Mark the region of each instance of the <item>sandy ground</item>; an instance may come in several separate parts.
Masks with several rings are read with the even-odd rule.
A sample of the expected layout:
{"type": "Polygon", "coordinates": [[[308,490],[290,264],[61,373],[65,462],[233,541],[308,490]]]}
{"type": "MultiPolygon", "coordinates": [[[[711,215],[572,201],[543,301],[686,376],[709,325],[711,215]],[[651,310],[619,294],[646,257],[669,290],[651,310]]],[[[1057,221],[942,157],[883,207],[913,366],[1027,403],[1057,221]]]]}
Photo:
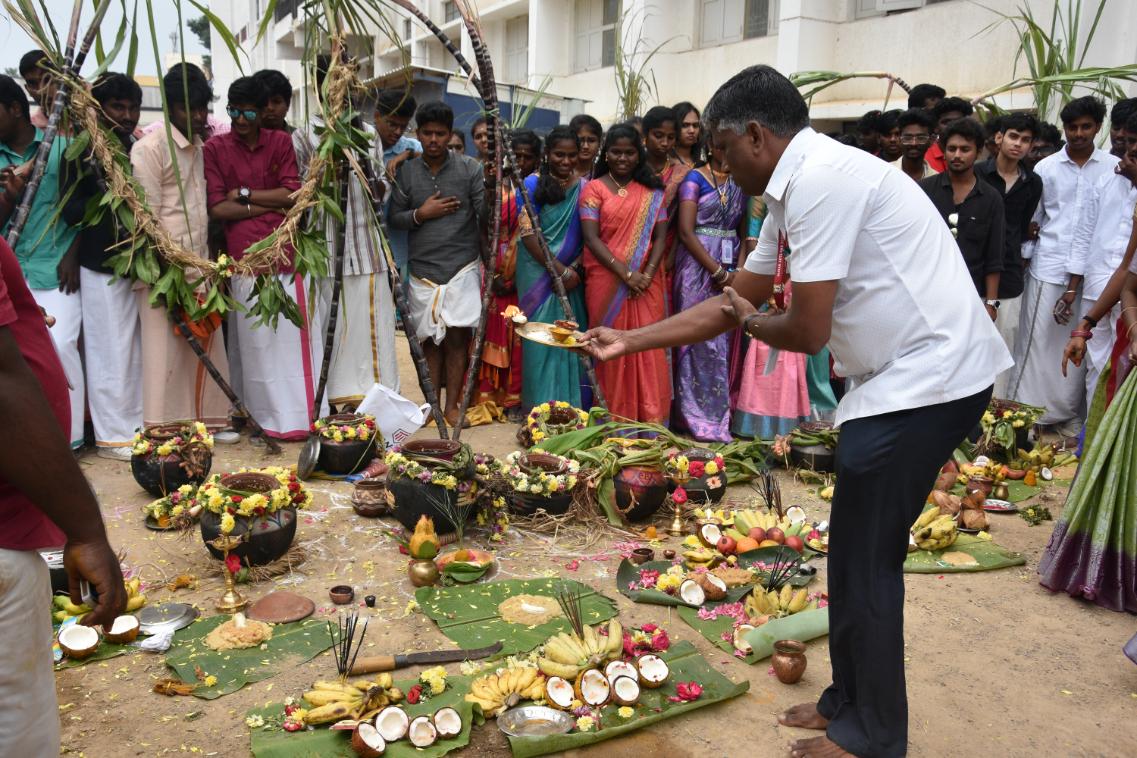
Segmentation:
{"type": "MultiPolygon", "coordinates": [[[[1137,628],[1133,616],[1114,613],[1042,590],[1034,572],[1051,527],[1030,527],[1017,516],[993,516],[991,531],[998,543],[1027,555],[1026,567],[967,575],[907,575],[907,676],[910,705],[910,754],[916,756],[1131,756],[1137,753],[1137,670],[1119,650],[1137,628]]],[[[300,693],[310,682],[335,671],[330,654],[214,701],[152,694],[151,682],[168,674],[160,656],[138,653],[58,673],[57,678],[64,751],[99,757],[188,753],[228,756],[248,756],[248,732],[243,722],[246,709],[300,693]]],[[[829,681],[830,667],[824,639],[808,644],[808,669],[798,685],[780,685],[765,664],[748,666],[716,649],[664,607],[632,604],[615,590],[614,577],[619,561],[608,539],[591,549],[576,571],[565,568],[575,556],[515,534],[498,552],[501,577],[530,576],[551,570],[589,583],[617,600],[623,622],[663,624],[673,639],[690,640],[726,677],[750,680],[750,692],[737,699],[582,752],[598,756],[782,756],[789,740],[811,733],[777,726],[774,714],[792,704],[815,699],[829,681]]],[[[360,519],[350,510],[350,485],[315,481],[316,505],[301,521],[297,538],[311,550],[313,558],[291,576],[243,588],[253,600],[279,585],[315,599],[318,615],[331,613],[326,589],[337,583],[353,584],[359,597],[376,593],[380,633],[368,633],[367,654],[448,648],[452,645],[423,614],[404,615],[413,591],[403,571],[405,560],[381,532],[384,521],[360,519]]],[[[150,600],[195,602],[209,614],[222,582],[206,577],[206,554],[196,530],[183,536],[145,531],[140,510],[149,498],[133,481],[127,465],[87,455],[80,461],[100,500],[113,545],[127,550],[126,563],[139,568],[146,583],[187,572],[203,577],[197,591],[150,589],[150,600]]],[[[290,445],[275,459],[244,443],[216,449],[215,472],[246,465],[295,462],[299,445],[290,445]]],[[[462,437],[478,451],[502,455],[516,448],[513,426],[497,425],[467,430],[462,437]]],[[[828,506],[780,471],[787,504],[800,504],[814,519],[827,516],[828,506]]],[[[492,725],[476,731],[467,755],[508,755],[505,739],[492,725]]],[[[418,398],[417,385],[404,342],[400,342],[401,379],[409,397],[418,398]]],[[[1064,493],[1056,488],[1041,495],[1057,516],[1064,493]]]]}

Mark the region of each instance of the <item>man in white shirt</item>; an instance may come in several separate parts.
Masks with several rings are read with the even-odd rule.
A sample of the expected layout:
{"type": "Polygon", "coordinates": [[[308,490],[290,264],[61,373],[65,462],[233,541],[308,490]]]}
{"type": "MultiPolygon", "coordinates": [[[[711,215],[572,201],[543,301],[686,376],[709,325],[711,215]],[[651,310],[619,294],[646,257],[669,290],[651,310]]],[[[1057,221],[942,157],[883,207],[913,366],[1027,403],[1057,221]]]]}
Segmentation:
{"type": "MultiPolygon", "coordinates": [[[[1120,305],[1115,304],[1098,320],[1091,316],[1123,258],[1133,230],[1135,209],[1137,205],[1137,114],[1133,114],[1123,128],[1121,138],[1128,148],[1128,152],[1119,163],[1116,171],[1102,175],[1092,189],[1084,211],[1076,229],[1067,267],[1072,274],[1085,276],[1082,282],[1082,321],[1071,334],[1072,341],[1081,340],[1079,344],[1069,346],[1078,350],[1076,358],[1087,357],[1085,381],[1086,407],[1090,406],[1101,373],[1109,359],[1114,343],[1114,328],[1120,313],[1120,305]],[[1084,335],[1087,331],[1092,335],[1087,342],[1084,335]]],[[[1101,312],[1110,303],[1102,303],[1101,312]]]]}
{"type": "Polygon", "coordinates": [[[918,185],[882,161],[812,131],[805,102],[788,79],[767,66],[754,66],[739,73],[719,89],[703,113],[716,145],[723,147],[734,178],[746,195],[762,196],[769,210],[758,245],[725,293],[657,324],[624,333],[601,327],[587,333],[584,343],[595,358],[608,359],[637,351],[697,343],[741,325],[750,335],[780,349],[812,354],[827,344],[850,388],[838,407],[836,421],[841,427],[829,557],[830,647],[834,681],[818,702],[793,707],[779,718],[784,725],[827,730],[825,735],[793,744],[794,756],[904,756],[908,742],[903,655],[903,568],[911,527],[942,463],[977,422],[988,404],[995,375],[1010,365],[1010,356],[980,301],[949,230],[918,185]],[[793,300],[785,313],[758,314],[755,305],[764,303],[774,290],[777,259],[787,246],[793,250],[793,300]]]}
{"type": "Polygon", "coordinates": [[[1069,269],[1076,228],[1089,202],[1097,180],[1112,173],[1119,159],[1094,146],[1105,116],[1105,104],[1088,95],[1071,101],[1060,112],[1067,143],[1064,149],[1040,161],[1034,169],[1043,181],[1042,195],[1033,219],[1039,229],[1038,240],[1023,245],[1023,258],[1027,271],[1014,354],[1016,366],[1009,382],[1010,399],[1047,409],[1039,423],[1053,426],[1059,434],[1070,438],[1079,434],[1084,417],[1085,367],[1075,367],[1063,375],[1060,358],[1069,334],[1069,322],[1073,314],[1082,312],[1079,293],[1083,272],[1069,269]]]}

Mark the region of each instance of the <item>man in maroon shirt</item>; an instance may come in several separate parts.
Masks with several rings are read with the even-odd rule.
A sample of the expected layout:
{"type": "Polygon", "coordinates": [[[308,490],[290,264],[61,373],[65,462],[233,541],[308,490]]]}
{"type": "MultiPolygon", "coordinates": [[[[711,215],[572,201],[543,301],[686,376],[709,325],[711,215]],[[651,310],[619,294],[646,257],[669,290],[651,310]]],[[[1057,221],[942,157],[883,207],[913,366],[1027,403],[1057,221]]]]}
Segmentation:
{"type": "Polygon", "coordinates": [[[0,416],[11,433],[0,435],[0,639],[5,640],[0,662],[0,756],[56,755],[59,751],[59,728],[52,661],[51,590],[47,565],[36,549],[64,545],[64,560],[69,577],[72,602],[79,603],[79,579],[87,579],[99,595],[94,609],[83,621],[89,625],[108,624],[125,608],[126,596],[118,561],[107,539],[99,507],[72,454],[64,430],[70,427],[68,385],[41,311],[30,293],[12,249],[0,238],[0,416]]]}
{"type": "MultiPolygon", "coordinates": [[[[237,260],[243,258],[249,247],[271,235],[283,221],[300,183],[292,140],[287,132],[261,127],[268,94],[251,76],[235,79],[229,89],[227,112],[232,121],[231,132],[211,138],[204,146],[204,170],[210,218],[223,222],[227,254],[237,260]]],[[[291,441],[306,438],[310,423],[309,413],[315,393],[314,369],[322,360],[322,342],[308,324],[318,324],[315,300],[308,300],[305,280],[293,277],[291,262],[277,270],[263,273],[280,277],[283,288],[296,302],[305,327],[299,329],[283,317],[273,326],[260,326],[245,312],[231,312],[229,324],[229,360],[237,391],[269,436],[291,441]]],[[[232,297],[247,308],[252,303],[254,276],[233,276],[230,281],[232,297]]]]}

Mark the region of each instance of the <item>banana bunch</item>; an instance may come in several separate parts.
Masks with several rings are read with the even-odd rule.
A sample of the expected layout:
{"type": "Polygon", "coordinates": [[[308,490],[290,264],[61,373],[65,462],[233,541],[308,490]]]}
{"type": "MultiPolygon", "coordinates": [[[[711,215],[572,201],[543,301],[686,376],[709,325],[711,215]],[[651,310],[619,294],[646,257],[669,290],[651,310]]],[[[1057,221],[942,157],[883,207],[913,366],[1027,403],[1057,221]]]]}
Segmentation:
{"type": "Polygon", "coordinates": [[[917,548],[930,551],[941,550],[951,545],[956,541],[958,534],[955,521],[952,515],[948,514],[941,515],[939,508],[932,507],[923,512],[913,525],[911,532],[917,548]]]}
{"type": "Polygon", "coordinates": [[[536,668],[525,666],[505,669],[471,681],[471,692],[465,696],[465,700],[480,706],[485,717],[490,718],[494,717],[503,710],[511,708],[522,700],[538,700],[544,697],[545,678],[536,668]]]}
{"type": "Polygon", "coordinates": [[[705,547],[699,547],[685,550],[682,554],[687,567],[693,569],[700,567],[700,566],[709,568],[720,556],[716,550],[705,547]]]}
{"type": "Polygon", "coordinates": [[[782,585],[780,590],[765,590],[761,587],[757,587],[747,598],[743,608],[750,619],[765,617],[778,618],[793,614],[816,607],[816,602],[808,600],[808,592],[806,588],[794,589],[789,583],[782,585]]]}
{"type": "Polygon", "coordinates": [[[381,673],[374,681],[362,680],[353,682],[339,681],[315,681],[311,690],[304,693],[302,698],[311,707],[304,719],[306,724],[318,725],[350,718],[360,720],[365,720],[375,715],[384,707],[401,702],[404,696],[400,689],[393,687],[393,679],[390,673],[381,673]]]}
{"type": "Polygon", "coordinates": [[[795,523],[786,517],[778,518],[777,514],[771,510],[742,509],[734,512],[734,524],[733,531],[725,529],[725,533],[737,539],[747,536],[752,528],[759,527],[768,532],[772,528],[779,528],[786,537],[793,536],[799,536],[803,537],[813,528],[805,520],[795,523]]]}
{"type": "MultiPolygon", "coordinates": [[[[68,595],[54,595],[53,600],[53,619],[55,623],[61,623],[72,617],[80,617],[93,610],[86,604],[73,604],[68,595]]],[[[132,613],[138,610],[146,604],[146,597],[141,591],[141,581],[137,577],[124,582],[128,597],[125,613],[132,613]]]]}
{"type": "Polygon", "coordinates": [[[543,656],[538,661],[538,666],[541,672],[549,676],[557,676],[573,681],[580,672],[586,669],[600,667],[605,663],[618,657],[623,649],[623,626],[614,618],[608,621],[607,637],[600,634],[590,626],[585,625],[583,639],[575,633],[559,633],[546,642],[543,656]]]}

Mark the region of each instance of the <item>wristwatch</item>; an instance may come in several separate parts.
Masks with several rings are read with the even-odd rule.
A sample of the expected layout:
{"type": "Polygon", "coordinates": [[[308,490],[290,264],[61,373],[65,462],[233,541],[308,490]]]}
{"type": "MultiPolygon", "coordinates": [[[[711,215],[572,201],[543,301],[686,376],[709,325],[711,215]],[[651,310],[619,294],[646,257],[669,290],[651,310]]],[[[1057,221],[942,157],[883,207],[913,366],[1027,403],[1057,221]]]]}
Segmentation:
{"type": "Polygon", "coordinates": [[[236,201],[240,204],[247,206],[251,204],[251,189],[247,187],[239,187],[236,201]]]}
{"type": "Polygon", "coordinates": [[[998,310],[1001,304],[1001,301],[997,299],[986,299],[984,301],[985,305],[990,306],[998,310]]]}

